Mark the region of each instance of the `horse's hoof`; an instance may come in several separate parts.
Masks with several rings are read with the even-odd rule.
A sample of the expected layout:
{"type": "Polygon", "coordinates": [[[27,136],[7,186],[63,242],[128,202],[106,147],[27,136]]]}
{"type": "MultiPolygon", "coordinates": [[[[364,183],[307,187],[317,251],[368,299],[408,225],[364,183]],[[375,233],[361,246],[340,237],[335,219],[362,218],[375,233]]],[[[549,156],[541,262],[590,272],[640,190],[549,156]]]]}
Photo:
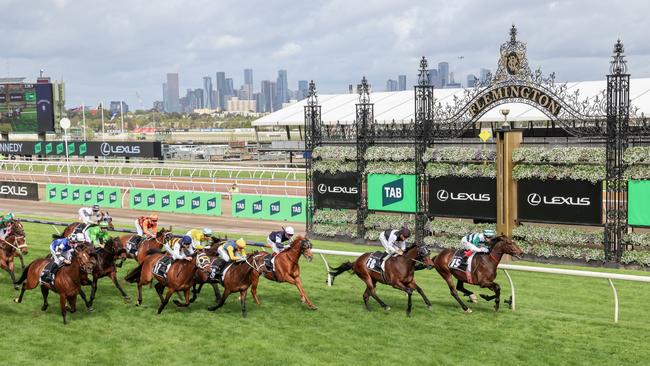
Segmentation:
{"type": "Polygon", "coordinates": [[[88,312],[93,312],[94,310],[95,309],[91,306],[87,307],[87,309],[88,312]]]}
{"type": "Polygon", "coordinates": [[[432,310],[432,305],[427,305],[427,310],[432,310]]]}
{"type": "Polygon", "coordinates": [[[471,314],[472,312],[473,311],[469,308],[464,311],[466,314],[471,314]]]}
{"type": "Polygon", "coordinates": [[[173,302],[177,307],[181,307],[185,304],[183,304],[177,300],[175,299],[174,298],[173,302]]]}
{"type": "Polygon", "coordinates": [[[207,310],[213,312],[217,310],[217,307],[215,306],[211,306],[207,308],[207,310]]]}
{"type": "Polygon", "coordinates": [[[42,306],[41,309],[41,311],[46,311],[48,307],[49,306],[42,306]]]}
{"type": "Polygon", "coordinates": [[[124,297],[123,300],[125,304],[127,304],[131,302],[131,299],[127,296],[128,297],[124,297]]]}
{"type": "Polygon", "coordinates": [[[386,311],[390,311],[391,309],[391,307],[389,306],[385,306],[384,309],[386,311]]]}
{"type": "Polygon", "coordinates": [[[469,299],[474,303],[478,303],[478,299],[476,295],[475,294],[471,294],[470,296],[469,294],[469,299]]]}
{"type": "Polygon", "coordinates": [[[19,298],[14,298],[13,302],[14,301],[16,303],[20,303],[19,300],[19,298]]]}
{"type": "Polygon", "coordinates": [[[309,310],[313,310],[314,311],[318,309],[316,306],[309,306],[308,308],[309,310]]]}
{"type": "Polygon", "coordinates": [[[14,290],[20,290],[20,287],[16,285],[12,286],[14,287],[14,290]]]}
{"type": "Polygon", "coordinates": [[[141,302],[137,302],[136,301],[135,306],[138,306],[138,308],[141,304],[141,302]]]}

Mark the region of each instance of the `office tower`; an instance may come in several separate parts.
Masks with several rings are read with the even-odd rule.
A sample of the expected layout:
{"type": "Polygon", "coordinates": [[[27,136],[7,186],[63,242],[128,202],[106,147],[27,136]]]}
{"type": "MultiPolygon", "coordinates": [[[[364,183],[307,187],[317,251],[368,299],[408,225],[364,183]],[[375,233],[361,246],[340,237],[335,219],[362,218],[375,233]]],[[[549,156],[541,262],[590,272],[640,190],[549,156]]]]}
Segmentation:
{"type": "Polygon", "coordinates": [[[398,78],[398,90],[401,91],[405,91],[406,89],[406,75],[399,75],[398,78]]]}
{"type": "Polygon", "coordinates": [[[278,76],[276,82],[276,106],[275,110],[281,109],[283,103],[288,102],[289,98],[288,97],[288,92],[287,71],[285,70],[278,70],[278,76]]]}
{"type": "Polygon", "coordinates": [[[243,90],[244,90],[246,94],[244,99],[251,100],[253,99],[253,70],[251,69],[244,69],[244,85],[243,90]]]}
{"type": "Polygon", "coordinates": [[[172,113],[175,112],[180,113],[179,88],[179,77],[178,73],[168,73],[166,86],[167,92],[166,91],[167,97],[165,108],[166,112],[172,113]]]}
{"type": "Polygon", "coordinates": [[[475,75],[473,74],[468,74],[467,77],[467,87],[470,88],[475,87],[476,85],[476,81],[477,79],[475,75]]]}
{"type": "Polygon", "coordinates": [[[167,112],[168,98],[167,82],[162,84],[163,94],[163,107],[162,111],[163,111],[167,112]]]}
{"type": "Polygon", "coordinates": [[[437,69],[430,69],[429,71],[428,69],[429,79],[429,85],[433,86],[436,88],[440,88],[440,80],[437,69]]]}
{"type": "Polygon", "coordinates": [[[301,100],[307,97],[309,92],[308,81],[306,80],[299,80],[298,83],[298,95],[296,99],[301,100]]]}
{"type": "Polygon", "coordinates": [[[481,68],[480,71],[480,77],[479,77],[481,85],[486,85],[491,80],[489,80],[491,76],[491,72],[489,69],[481,68]]]}
{"type": "Polygon", "coordinates": [[[386,91],[392,92],[390,91],[396,91],[398,87],[398,83],[396,80],[390,79],[388,79],[386,85],[386,91]]]}
{"type": "Polygon", "coordinates": [[[261,104],[263,108],[262,112],[270,112],[274,111],[274,108],[276,100],[276,83],[272,82],[268,80],[261,81],[261,104]]]}
{"type": "Polygon", "coordinates": [[[210,76],[207,76],[203,77],[203,85],[202,100],[201,104],[202,104],[201,108],[213,109],[212,98],[213,90],[212,81],[210,76]]]}
{"type": "Polygon", "coordinates": [[[449,76],[449,64],[446,62],[441,62],[439,63],[438,64],[438,75],[440,82],[440,87],[444,88],[449,82],[450,81],[449,76]]]}
{"type": "Polygon", "coordinates": [[[217,72],[215,81],[216,83],[216,103],[215,107],[225,111],[225,101],[226,83],[225,72],[217,72]]]}
{"type": "Polygon", "coordinates": [[[205,102],[207,101],[205,97],[205,93],[206,94],[204,90],[199,88],[194,90],[194,94],[195,98],[192,102],[192,109],[202,109],[207,108],[205,102]]]}

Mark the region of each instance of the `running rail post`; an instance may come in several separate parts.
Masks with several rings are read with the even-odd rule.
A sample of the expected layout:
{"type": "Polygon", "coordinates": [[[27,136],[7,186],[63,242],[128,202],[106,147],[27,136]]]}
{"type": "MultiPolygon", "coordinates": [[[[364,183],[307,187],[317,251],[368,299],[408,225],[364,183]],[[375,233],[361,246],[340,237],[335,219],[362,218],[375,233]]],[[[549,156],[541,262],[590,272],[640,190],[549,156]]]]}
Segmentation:
{"type": "Polygon", "coordinates": [[[319,253],[324,263],[326,269],[327,277],[327,283],[328,287],[331,287],[332,285],[332,277],[330,273],[330,268],[328,263],[326,259],[322,253],[319,253]]]}
{"type": "Polygon", "coordinates": [[[616,324],[618,323],[619,309],[617,291],[611,279],[609,277],[608,281],[613,291],[614,299],[614,323],[616,324]]]}
{"type": "Polygon", "coordinates": [[[507,278],[510,284],[511,290],[511,302],[510,306],[512,311],[515,311],[516,309],[515,289],[514,284],[511,278],[511,277],[506,269],[503,269],[503,271],[507,278]]]}

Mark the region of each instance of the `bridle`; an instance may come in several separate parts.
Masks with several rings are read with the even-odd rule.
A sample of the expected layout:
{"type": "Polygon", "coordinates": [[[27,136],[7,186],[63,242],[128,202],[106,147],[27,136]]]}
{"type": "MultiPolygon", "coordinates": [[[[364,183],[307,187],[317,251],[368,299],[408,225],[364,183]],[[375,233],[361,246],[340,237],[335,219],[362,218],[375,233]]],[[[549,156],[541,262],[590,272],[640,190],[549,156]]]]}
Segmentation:
{"type": "Polygon", "coordinates": [[[260,269],[265,265],[263,263],[260,265],[256,267],[248,261],[249,257],[254,259],[255,258],[263,254],[259,253],[258,254],[251,256],[247,256],[245,260],[244,261],[248,266],[259,273],[262,273],[260,269]]]}

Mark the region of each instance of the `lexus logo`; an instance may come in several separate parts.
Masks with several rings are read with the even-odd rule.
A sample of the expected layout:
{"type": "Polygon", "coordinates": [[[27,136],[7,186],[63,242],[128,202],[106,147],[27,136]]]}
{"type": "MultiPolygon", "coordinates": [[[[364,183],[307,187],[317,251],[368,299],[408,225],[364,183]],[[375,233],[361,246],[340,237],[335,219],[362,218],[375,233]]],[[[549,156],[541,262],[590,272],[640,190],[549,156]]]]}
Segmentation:
{"type": "Polygon", "coordinates": [[[355,187],[332,186],[327,186],[329,185],[322,183],[318,185],[317,189],[320,194],[330,193],[341,194],[357,194],[359,190],[355,187]]]}
{"type": "Polygon", "coordinates": [[[102,155],[106,156],[110,155],[111,151],[111,148],[109,144],[105,142],[101,144],[100,150],[102,154],[102,155]]]}
{"type": "Polygon", "coordinates": [[[540,195],[536,193],[532,193],[528,195],[527,200],[528,204],[532,206],[538,206],[541,202],[542,200],[540,195]]]}
{"type": "Polygon", "coordinates": [[[320,194],[325,194],[327,191],[327,186],[324,184],[319,184],[317,189],[320,194]]]}
{"type": "Polygon", "coordinates": [[[447,201],[449,197],[449,192],[443,189],[437,192],[437,199],[442,202],[443,202],[447,201]]]}

